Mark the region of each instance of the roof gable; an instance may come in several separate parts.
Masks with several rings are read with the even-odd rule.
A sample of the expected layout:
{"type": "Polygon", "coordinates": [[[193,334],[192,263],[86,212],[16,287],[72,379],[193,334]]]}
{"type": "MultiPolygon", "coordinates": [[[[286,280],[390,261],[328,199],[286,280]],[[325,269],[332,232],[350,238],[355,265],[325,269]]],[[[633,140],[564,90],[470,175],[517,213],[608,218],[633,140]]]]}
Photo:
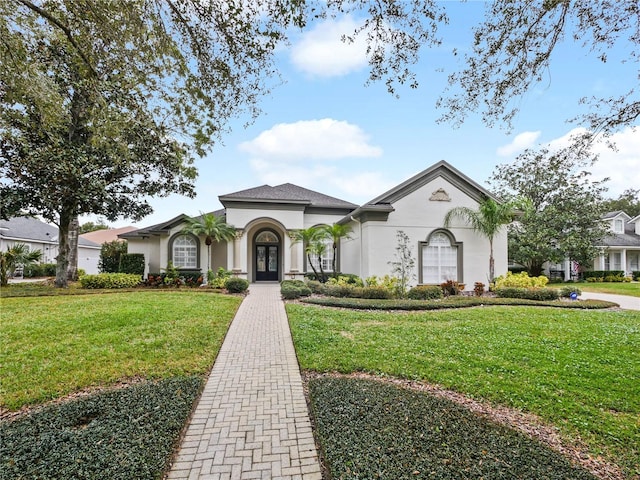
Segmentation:
{"type": "MultiPolygon", "coordinates": [[[[125,239],[147,237],[153,235],[160,235],[169,233],[169,231],[189,218],[201,218],[201,216],[191,217],[185,214],[181,214],[165,222],[124,233],[118,235],[118,238],[125,239]]],[[[226,212],[222,209],[208,213],[218,217],[223,217],[226,212]]]]}

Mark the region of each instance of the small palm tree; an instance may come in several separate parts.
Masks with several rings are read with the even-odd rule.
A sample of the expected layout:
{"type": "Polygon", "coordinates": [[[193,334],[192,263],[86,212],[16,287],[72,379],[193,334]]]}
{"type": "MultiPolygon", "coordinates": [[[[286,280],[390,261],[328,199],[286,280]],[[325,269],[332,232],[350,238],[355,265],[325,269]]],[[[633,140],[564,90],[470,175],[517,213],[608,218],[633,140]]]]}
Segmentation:
{"type": "Polygon", "coordinates": [[[490,247],[489,270],[489,281],[492,282],[495,277],[495,263],[493,251],[493,242],[495,237],[499,232],[503,226],[512,222],[515,215],[515,210],[512,203],[499,203],[489,197],[480,203],[478,210],[474,210],[467,207],[456,207],[448,211],[445,216],[444,223],[445,228],[449,228],[454,218],[459,218],[469,223],[474,231],[486,237],[489,241],[490,247]]]}
{"type": "Polygon", "coordinates": [[[39,261],[42,254],[40,250],[29,251],[29,249],[25,243],[18,243],[10,247],[8,247],[6,252],[0,252],[0,286],[8,286],[8,277],[14,270],[17,265],[28,265],[39,261]]]}
{"type": "Polygon", "coordinates": [[[325,240],[328,238],[325,230],[320,227],[310,227],[305,229],[301,229],[293,231],[292,239],[293,241],[292,246],[298,243],[302,242],[307,256],[308,263],[311,267],[316,277],[320,281],[324,281],[324,273],[322,270],[321,260],[320,265],[321,275],[319,275],[311,259],[312,254],[318,255],[320,259],[325,252],[326,248],[325,240]]]}
{"type": "Polygon", "coordinates": [[[333,257],[332,263],[333,273],[334,277],[337,277],[337,252],[338,246],[342,238],[348,239],[351,238],[350,235],[352,231],[351,227],[347,225],[339,224],[334,223],[332,226],[326,225],[321,227],[325,232],[328,238],[332,239],[333,257]]]}
{"type": "Polygon", "coordinates": [[[210,269],[210,247],[213,242],[228,241],[234,239],[236,233],[236,229],[225,222],[223,217],[218,217],[211,213],[206,213],[200,212],[201,216],[186,219],[187,226],[181,232],[185,234],[192,234],[197,236],[204,235],[207,248],[207,273],[210,269]]]}

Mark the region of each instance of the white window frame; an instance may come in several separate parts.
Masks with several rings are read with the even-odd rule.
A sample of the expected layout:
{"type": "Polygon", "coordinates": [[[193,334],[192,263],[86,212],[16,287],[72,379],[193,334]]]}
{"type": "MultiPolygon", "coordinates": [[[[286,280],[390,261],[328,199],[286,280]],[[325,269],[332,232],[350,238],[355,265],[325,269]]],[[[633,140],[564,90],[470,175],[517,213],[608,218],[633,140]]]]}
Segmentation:
{"type": "Polygon", "coordinates": [[[179,235],[172,240],[172,262],[175,268],[192,269],[198,269],[198,242],[196,238],[190,235],[179,235]]]}
{"type": "MultiPolygon", "coordinates": [[[[322,271],[325,272],[333,273],[333,259],[334,255],[333,246],[333,240],[328,240],[325,242],[326,246],[325,253],[323,254],[321,259],[322,263],[322,271]]],[[[309,255],[312,266],[318,271],[320,271],[320,257],[316,254],[309,255]]]]}
{"type": "Polygon", "coordinates": [[[439,284],[451,280],[460,282],[460,271],[458,259],[461,246],[454,241],[448,234],[443,231],[435,231],[428,237],[427,242],[421,243],[420,269],[421,275],[421,282],[425,284],[439,284]]]}

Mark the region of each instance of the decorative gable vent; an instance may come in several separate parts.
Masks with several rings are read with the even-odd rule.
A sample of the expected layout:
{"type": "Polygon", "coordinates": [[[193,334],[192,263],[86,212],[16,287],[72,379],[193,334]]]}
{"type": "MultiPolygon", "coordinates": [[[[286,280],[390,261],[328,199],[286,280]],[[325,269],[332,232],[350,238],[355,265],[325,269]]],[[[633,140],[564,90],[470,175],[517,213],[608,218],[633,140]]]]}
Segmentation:
{"type": "Polygon", "coordinates": [[[432,193],[431,197],[428,199],[431,201],[444,201],[448,202],[451,201],[449,194],[443,189],[441,188],[432,193]]]}

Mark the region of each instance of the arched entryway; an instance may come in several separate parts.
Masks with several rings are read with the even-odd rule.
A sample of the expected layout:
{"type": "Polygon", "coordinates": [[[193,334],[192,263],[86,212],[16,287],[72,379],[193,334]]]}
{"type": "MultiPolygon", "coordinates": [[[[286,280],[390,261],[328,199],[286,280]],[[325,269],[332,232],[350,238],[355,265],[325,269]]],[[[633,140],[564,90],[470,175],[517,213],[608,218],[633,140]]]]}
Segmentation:
{"type": "Polygon", "coordinates": [[[264,228],[255,233],[253,244],[254,244],[254,277],[255,281],[280,281],[280,273],[281,266],[282,244],[281,239],[277,232],[269,228],[264,228]]]}

